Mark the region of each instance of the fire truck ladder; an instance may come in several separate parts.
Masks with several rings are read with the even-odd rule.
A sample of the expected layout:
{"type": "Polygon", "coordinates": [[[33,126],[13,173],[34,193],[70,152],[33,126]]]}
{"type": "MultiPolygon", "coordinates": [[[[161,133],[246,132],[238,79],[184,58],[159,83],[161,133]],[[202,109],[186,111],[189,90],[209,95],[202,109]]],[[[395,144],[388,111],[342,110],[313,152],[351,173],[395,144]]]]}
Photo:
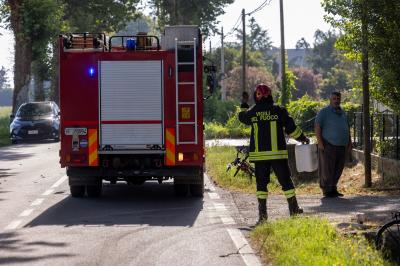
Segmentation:
{"type": "Polygon", "coordinates": [[[180,41],[175,37],[175,50],[176,80],[176,131],[177,145],[182,144],[198,144],[197,105],[197,77],[196,42],[196,38],[193,38],[193,41],[180,41]],[[194,129],[194,141],[181,140],[179,132],[182,125],[193,125],[194,129]],[[180,116],[179,111],[182,105],[187,106],[193,106],[194,112],[194,121],[182,121],[180,116]],[[183,68],[193,66],[193,81],[181,81],[179,78],[179,74],[183,68]],[[189,101],[180,101],[179,92],[188,89],[193,89],[193,98],[189,101]],[[193,53],[193,61],[180,60],[179,52],[184,50],[189,51],[193,53]]]}

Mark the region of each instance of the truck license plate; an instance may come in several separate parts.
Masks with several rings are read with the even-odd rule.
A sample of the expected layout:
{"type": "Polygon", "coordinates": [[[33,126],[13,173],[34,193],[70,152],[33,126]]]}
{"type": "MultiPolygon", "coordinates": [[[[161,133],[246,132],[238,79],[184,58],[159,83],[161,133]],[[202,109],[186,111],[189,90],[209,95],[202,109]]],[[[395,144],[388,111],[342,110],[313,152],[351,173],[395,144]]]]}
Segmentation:
{"type": "Polygon", "coordinates": [[[28,130],[28,134],[31,135],[38,134],[38,130],[28,130]]]}

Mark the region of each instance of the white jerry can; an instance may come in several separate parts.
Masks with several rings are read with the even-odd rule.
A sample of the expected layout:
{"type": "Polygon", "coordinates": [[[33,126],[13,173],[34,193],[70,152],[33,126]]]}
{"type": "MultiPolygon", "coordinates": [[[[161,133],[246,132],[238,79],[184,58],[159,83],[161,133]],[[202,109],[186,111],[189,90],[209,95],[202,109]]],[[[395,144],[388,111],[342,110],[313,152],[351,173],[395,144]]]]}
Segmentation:
{"type": "Polygon", "coordinates": [[[318,166],[317,144],[297,144],[295,147],[295,153],[296,167],[298,172],[313,172],[317,170],[318,166]]]}

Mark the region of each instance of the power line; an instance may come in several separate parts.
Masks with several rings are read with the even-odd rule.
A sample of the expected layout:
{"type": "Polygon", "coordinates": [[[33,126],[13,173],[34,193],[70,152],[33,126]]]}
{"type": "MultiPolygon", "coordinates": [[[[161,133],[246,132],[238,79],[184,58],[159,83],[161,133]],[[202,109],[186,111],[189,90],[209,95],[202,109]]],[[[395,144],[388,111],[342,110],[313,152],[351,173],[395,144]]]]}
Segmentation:
{"type": "Polygon", "coordinates": [[[271,0],[265,0],[261,5],[252,11],[246,14],[247,15],[249,16],[261,10],[266,6],[270,4],[271,0]]]}
{"type": "Polygon", "coordinates": [[[239,14],[239,15],[234,25],[231,29],[226,35],[225,33],[225,37],[227,37],[231,35],[235,32],[236,29],[237,31],[238,22],[239,22],[242,15],[243,14],[239,14]]]}

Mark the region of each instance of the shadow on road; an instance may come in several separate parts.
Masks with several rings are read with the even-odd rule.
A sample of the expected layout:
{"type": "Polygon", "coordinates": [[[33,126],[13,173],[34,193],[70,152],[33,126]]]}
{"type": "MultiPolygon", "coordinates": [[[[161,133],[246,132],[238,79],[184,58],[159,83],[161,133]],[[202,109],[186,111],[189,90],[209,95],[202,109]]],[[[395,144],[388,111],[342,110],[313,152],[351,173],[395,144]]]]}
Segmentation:
{"type": "Polygon", "coordinates": [[[326,213],[335,213],[335,215],[347,215],[350,213],[358,212],[362,212],[366,214],[367,218],[374,221],[381,221],[389,219],[391,216],[391,212],[400,210],[400,202],[398,197],[377,196],[353,196],[355,197],[341,198],[321,198],[321,205],[309,207],[307,208],[317,213],[323,212],[326,213]]]}
{"type": "Polygon", "coordinates": [[[34,152],[27,152],[27,149],[40,146],[41,145],[46,145],[50,143],[54,143],[54,141],[50,140],[45,140],[41,141],[29,141],[14,145],[3,147],[0,150],[0,161],[12,161],[25,159],[36,155],[34,152]]]}
{"type": "Polygon", "coordinates": [[[58,242],[36,241],[29,241],[23,240],[17,233],[13,232],[11,233],[0,233],[0,247],[2,251],[7,253],[7,256],[0,256],[0,264],[6,264],[6,265],[18,263],[33,263],[40,260],[64,257],[70,257],[74,255],[66,253],[53,253],[43,256],[31,256],[27,255],[28,252],[32,252],[36,250],[52,247],[61,248],[67,247],[65,243],[58,242]]]}
{"type": "Polygon", "coordinates": [[[191,197],[183,197],[181,198],[174,196],[172,183],[165,183],[161,185],[155,182],[147,182],[141,186],[115,185],[105,185],[102,197],[97,199],[83,198],[73,198],[69,196],[55,205],[48,209],[24,227],[32,227],[46,225],[61,225],[65,226],[88,225],[88,226],[95,225],[109,226],[120,225],[140,225],[163,226],[192,226],[203,207],[203,199],[191,197]]]}

